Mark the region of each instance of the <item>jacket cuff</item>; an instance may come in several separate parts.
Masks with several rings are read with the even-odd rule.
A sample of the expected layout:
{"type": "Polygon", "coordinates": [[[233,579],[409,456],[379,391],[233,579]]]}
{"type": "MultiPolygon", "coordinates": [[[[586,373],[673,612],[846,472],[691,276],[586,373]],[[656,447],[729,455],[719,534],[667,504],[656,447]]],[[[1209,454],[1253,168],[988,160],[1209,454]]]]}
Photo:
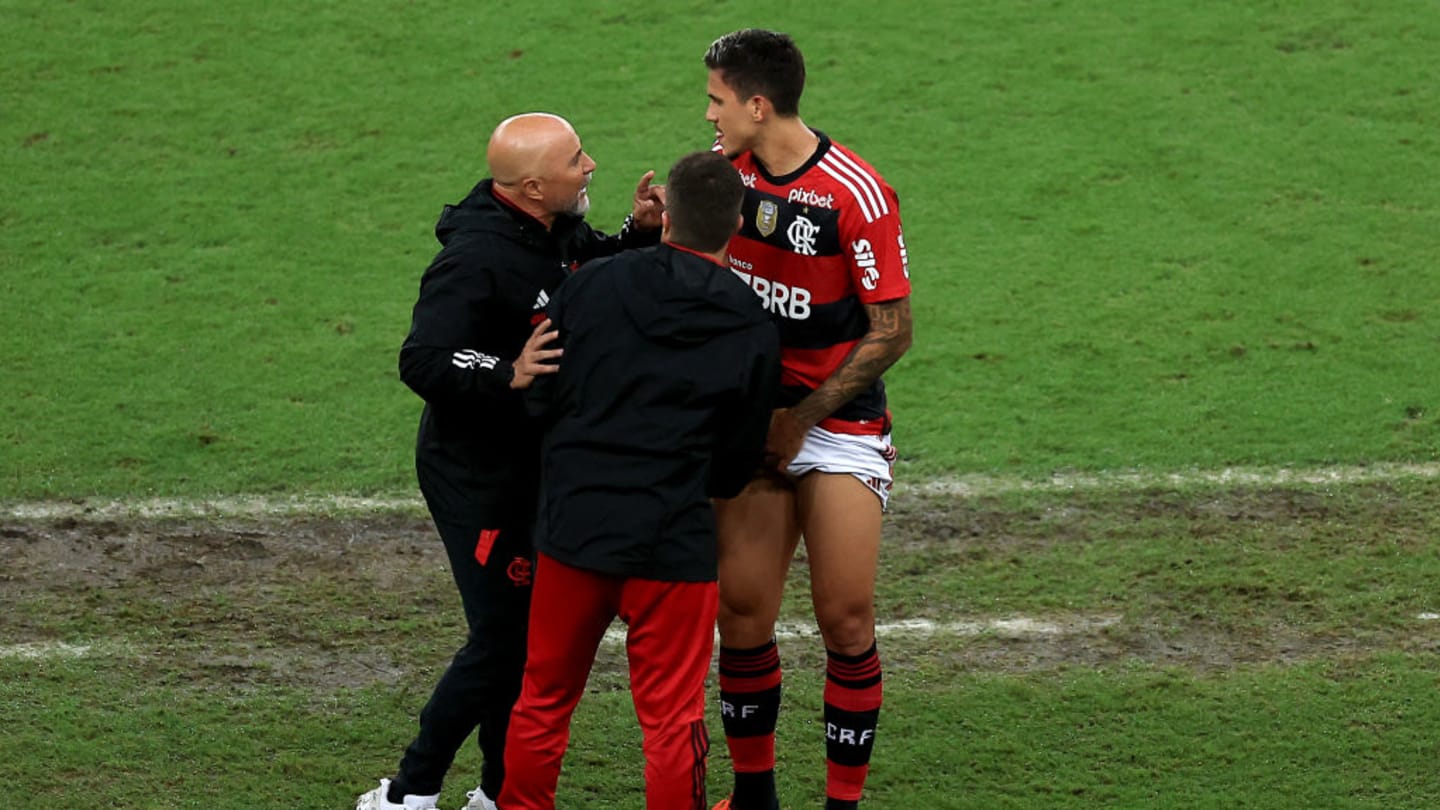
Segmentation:
{"type": "Polygon", "coordinates": [[[660,243],[661,228],[643,229],[636,227],[633,214],[626,217],[619,233],[620,246],[624,249],[630,249],[654,246],[660,243]]]}
{"type": "Polygon", "coordinates": [[[486,379],[497,392],[507,392],[511,390],[510,385],[516,375],[513,363],[502,360],[497,362],[486,379]]]}

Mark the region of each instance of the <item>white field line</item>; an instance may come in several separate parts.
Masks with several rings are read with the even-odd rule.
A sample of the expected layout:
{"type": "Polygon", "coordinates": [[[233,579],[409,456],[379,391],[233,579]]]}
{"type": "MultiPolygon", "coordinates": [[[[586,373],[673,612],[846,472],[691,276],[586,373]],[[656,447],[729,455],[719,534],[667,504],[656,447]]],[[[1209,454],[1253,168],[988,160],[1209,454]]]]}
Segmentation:
{"type": "MultiPolygon", "coordinates": [[[[949,637],[971,637],[989,634],[1012,639],[1089,635],[1118,624],[1121,617],[1117,615],[1073,616],[1065,619],[1048,620],[1023,617],[945,622],[936,622],[924,619],[914,619],[876,624],[876,635],[881,639],[949,637]]],[[[776,636],[779,640],[819,638],[820,633],[814,624],[782,623],[776,626],[776,636]]],[[[604,641],[608,644],[622,644],[625,639],[626,627],[617,621],[605,633],[604,641]]]]}
{"type": "MultiPolygon", "coordinates": [[[[1074,636],[1092,634],[1120,623],[1119,615],[1095,615],[1048,619],[1015,617],[944,622],[916,619],[877,624],[876,633],[882,639],[953,637],[969,637],[990,634],[1005,638],[1024,638],[1074,636]]],[[[0,659],[39,660],[93,656],[111,657],[137,652],[131,645],[113,643],[27,642],[0,646],[0,659]]],[[[777,627],[776,634],[780,640],[817,638],[820,634],[813,624],[783,623],[777,627]]],[[[605,634],[604,643],[611,645],[622,645],[625,639],[625,626],[617,620],[605,634]]]]}
{"type": "Polygon", "coordinates": [[[92,648],[90,644],[73,644],[62,642],[29,642],[9,645],[0,645],[0,659],[39,660],[61,658],[79,658],[88,655],[92,648]]]}
{"type": "Polygon", "coordinates": [[[913,484],[907,490],[916,492],[962,496],[995,495],[1030,491],[1047,492],[1051,491],[1098,490],[1128,491],[1156,488],[1178,489],[1241,486],[1287,486],[1372,483],[1436,478],[1440,476],[1440,462],[1423,463],[1389,463],[1301,468],[1289,467],[1261,468],[1228,467],[1216,470],[1197,469],[1172,471],[1111,471],[1096,473],[1059,473],[1043,479],[1026,479],[984,476],[960,476],[913,484]]]}
{"type": "Polygon", "coordinates": [[[368,514],[425,509],[420,496],[360,497],[328,495],[271,497],[255,495],[206,498],[156,498],[132,500],[83,499],[9,504],[0,509],[0,515],[14,520],[49,520],[68,519],[85,522],[130,518],[244,518],[289,517],[336,514],[368,514]]]}
{"type": "MultiPolygon", "coordinates": [[[[1100,614],[1053,619],[1015,617],[939,622],[923,619],[915,619],[876,624],[876,635],[883,640],[930,638],[962,638],[987,635],[1016,640],[1094,635],[1121,622],[1121,616],[1100,614]]],[[[132,645],[112,642],[97,643],[34,642],[0,645],[0,659],[42,660],[96,656],[110,657],[140,653],[132,645]]],[[[818,638],[819,632],[813,624],[782,623],[775,630],[780,640],[818,638]]],[[[617,621],[605,632],[604,643],[613,646],[624,645],[626,628],[617,621]]],[[[1422,612],[1413,617],[1419,622],[1440,621],[1440,613],[1422,612]]]]}
{"type": "MultiPolygon", "coordinates": [[[[1423,463],[1381,463],[1352,466],[1251,468],[1234,467],[1212,470],[1148,471],[1143,470],[1090,473],[1060,473],[1044,478],[968,475],[913,482],[900,481],[896,486],[896,497],[912,493],[967,497],[1025,492],[1057,492],[1087,490],[1129,491],[1154,488],[1196,488],[1238,486],[1290,486],[1365,483],[1440,478],[1440,462],[1423,463]]],[[[0,518],[25,521],[62,519],[98,521],[122,518],[253,518],[343,514],[360,514],[423,510],[423,501],[416,495],[361,497],[326,495],[272,497],[259,495],[206,498],[156,498],[132,500],[89,499],[0,504],[0,518]]]]}

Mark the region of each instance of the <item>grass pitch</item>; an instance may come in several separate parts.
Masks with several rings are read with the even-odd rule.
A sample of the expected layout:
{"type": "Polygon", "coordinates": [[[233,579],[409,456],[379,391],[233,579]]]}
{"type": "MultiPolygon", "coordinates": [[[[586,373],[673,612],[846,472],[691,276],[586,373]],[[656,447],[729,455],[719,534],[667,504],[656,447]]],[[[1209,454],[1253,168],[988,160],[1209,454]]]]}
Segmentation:
{"type": "MultiPolygon", "coordinates": [[[[635,178],[709,142],[700,54],[717,34],[753,24],[791,31],[809,57],[804,117],[875,164],[901,194],[915,288],[916,346],[889,377],[903,480],[984,474],[1025,482],[1063,471],[1114,473],[1435,462],[1440,446],[1435,380],[1440,377],[1440,202],[1434,73],[1440,23],[1429,3],[968,3],[560,3],[312,2],[297,4],[0,0],[7,37],[0,68],[0,356],[0,503],[89,497],[414,494],[409,452],[420,404],[396,379],[395,359],[438,212],[483,174],[482,143],[499,118],[537,108],[569,116],[598,161],[593,222],[614,228],[635,178]]],[[[1128,489],[899,500],[888,529],[881,618],[983,630],[884,640],[889,677],[869,805],[936,808],[1423,807],[1440,803],[1435,767],[1437,634],[1435,482],[1403,477],[1360,484],[1128,489]],[[1020,634],[1017,618],[1065,632],[1020,634]]],[[[433,679],[459,638],[457,605],[424,518],[21,518],[0,512],[0,793],[44,802],[146,808],[343,807],[393,766],[433,679]]],[[[560,798],[570,808],[638,807],[638,739],[614,661],[601,668],[582,708],[560,798]]],[[[783,642],[789,673],[781,767],[786,807],[815,806],[819,790],[818,655],[812,642],[783,642]]],[[[806,621],[802,560],[785,618],[806,621]]],[[[474,783],[463,754],[444,806],[474,783]]]]}
{"type": "Polygon", "coordinates": [[[1426,461],[1440,449],[1434,381],[1440,374],[1440,196],[1431,54],[1440,50],[1440,21],[1424,3],[1268,5],[1021,3],[785,6],[751,3],[590,4],[343,4],[45,3],[5,2],[9,46],[0,65],[0,152],[6,159],[0,213],[0,362],[9,376],[0,397],[0,499],[275,492],[413,492],[409,450],[420,403],[397,381],[396,358],[441,204],[458,200],[483,173],[482,145],[496,121],[519,110],[550,109],[570,117],[598,162],[593,222],[616,228],[637,176],[709,143],[700,55],[717,34],[749,24],[790,30],[808,54],[805,120],[866,155],[899,191],[913,263],[916,346],[889,376],[904,477],[983,472],[1041,478],[1053,471],[1426,461]]]}

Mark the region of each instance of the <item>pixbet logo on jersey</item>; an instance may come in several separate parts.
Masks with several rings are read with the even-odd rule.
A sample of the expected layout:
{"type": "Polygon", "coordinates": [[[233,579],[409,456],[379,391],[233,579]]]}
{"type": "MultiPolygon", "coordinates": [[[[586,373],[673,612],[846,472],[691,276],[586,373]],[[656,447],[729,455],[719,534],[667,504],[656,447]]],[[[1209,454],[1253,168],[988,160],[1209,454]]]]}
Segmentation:
{"type": "Polygon", "coordinates": [[[731,256],[731,268],[734,273],[751,286],[761,300],[763,305],[772,313],[794,320],[807,320],[811,313],[810,303],[812,299],[811,291],[802,287],[788,285],[740,270],[737,266],[738,261],[731,256]]]}
{"type": "Polygon", "coordinates": [[[792,188],[788,194],[787,201],[793,203],[798,202],[805,205],[829,209],[834,209],[834,198],[833,194],[822,195],[812,190],[800,188],[792,188]]]}

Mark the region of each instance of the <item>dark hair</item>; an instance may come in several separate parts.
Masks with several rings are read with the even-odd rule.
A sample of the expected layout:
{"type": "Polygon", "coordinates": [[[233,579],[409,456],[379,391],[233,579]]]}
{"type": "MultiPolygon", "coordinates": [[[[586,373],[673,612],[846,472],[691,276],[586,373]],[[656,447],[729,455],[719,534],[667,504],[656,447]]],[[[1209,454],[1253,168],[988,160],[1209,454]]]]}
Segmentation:
{"type": "Polygon", "coordinates": [[[744,189],[738,173],[730,161],[717,152],[690,153],[678,160],[670,170],[666,187],[666,211],[669,215],[670,241],[684,247],[711,254],[724,248],[736,231],[744,193],[744,189]]]}
{"type": "Polygon", "coordinates": [[[800,98],[805,84],[804,58],[795,43],[787,34],[761,29],[743,29],[724,35],[712,43],[704,57],[707,68],[718,71],[725,84],[737,92],[742,101],[758,95],[769,99],[778,115],[788,117],[798,116],[800,98]]]}

